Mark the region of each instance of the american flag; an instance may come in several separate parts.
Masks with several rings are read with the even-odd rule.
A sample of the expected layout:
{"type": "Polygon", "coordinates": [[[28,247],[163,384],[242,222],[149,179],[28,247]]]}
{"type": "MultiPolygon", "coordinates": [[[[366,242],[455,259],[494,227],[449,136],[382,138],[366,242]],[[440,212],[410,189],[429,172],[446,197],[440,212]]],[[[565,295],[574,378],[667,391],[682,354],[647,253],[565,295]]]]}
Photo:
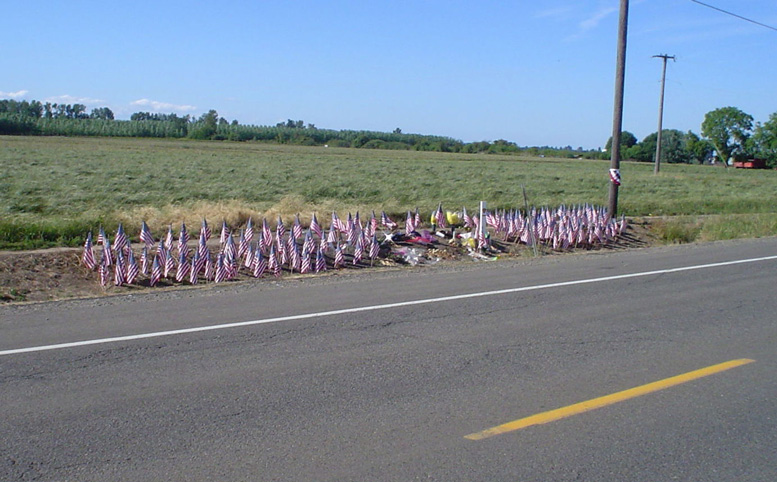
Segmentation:
{"type": "Polygon", "coordinates": [[[244,259],[244,267],[248,268],[250,269],[253,263],[253,261],[255,254],[255,250],[252,245],[249,244],[246,251],[244,259]]]}
{"type": "Polygon", "coordinates": [[[145,221],[142,221],[142,224],[139,236],[140,240],[147,246],[154,246],[154,240],[151,232],[148,226],[145,221]]]}
{"type": "Polygon", "coordinates": [[[200,251],[195,251],[191,261],[191,275],[195,277],[200,273],[204,266],[205,261],[205,257],[200,254],[200,251]]]}
{"type": "Polygon", "coordinates": [[[300,273],[304,274],[311,271],[311,267],[310,252],[308,248],[307,250],[307,245],[304,245],[301,255],[302,256],[300,268],[300,273]]]}
{"type": "Polygon", "coordinates": [[[335,224],[331,224],[330,227],[327,237],[327,242],[331,244],[337,244],[338,240],[338,236],[337,236],[335,224]]]}
{"type": "Polygon", "coordinates": [[[389,217],[385,212],[386,211],[382,211],[381,218],[381,224],[389,230],[394,230],[397,226],[397,224],[392,220],[389,217]]]}
{"type": "Polygon", "coordinates": [[[107,267],[113,264],[112,256],[111,247],[109,239],[105,236],[103,244],[103,259],[107,267]]]}
{"type": "Polygon", "coordinates": [[[124,260],[123,255],[120,250],[117,254],[116,262],[114,268],[114,285],[118,286],[122,285],[125,281],[125,275],[124,260]]]}
{"type": "Polygon", "coordinates": [[[408,209],[405,224],[405,234],[408,235],[412,232],[415,231],[414,218],[413,214],[408,209]]]}
{"type": "Polygon", "coordinates": [[[96,265],[96,262],[93,250],[92,239],[92,235],[91,230],[87,236],[85,243],[82,257],[82,261],[86,267],[90,270],[94,269],[96,265]]]}
{"type": "Polygon", "coordinates": [[[175,260],[170,250],[166,250],[165,254],[166,254],[164,270],[164,275],[166,279],[175,268],[175,260]]]}
{"type": "Polygon", "coordinates": [[[421,223],[421,218],[420,213],[418,207],[416,207],[414,215],[414,228],[417,230],[421,223]]]}
{"type": "Polygon", "coordinates": [[[148,269],[148,248],[149,247],[145,246],[142,248],[141,255],[141,272],[144,276],[147,275],[148,269]]]}
{"type": "Polygon", "coordinates": [[[374,211],[372,211],[371,216],[369,222],[369,231],[370,235],[376,233],[378,225],[378,221],[377,219],[374,211]]]}
{"type": "Polygon", "coordinates": [[[308,229],[305,233],[305,235],[303,243],[303,251],[307,249],[308,253],[312,253],[312,252],[315,247],[315,243],[311,229],[308,229]]]}
{"type": "Polygon", "coordinates": [[[261,249],[257,245],[257,248],[254,255],[252,267],[254,277],[258,278],[262,275],[267,268],[267,261],[263,254],[261,249]]]}
{"type": "Polygon", "coordinates": [[[301,258],[298,246],[290,237],[289,256],[289,268],[292,273],[295,270],[300,271],[301,258]]]}
{"type": "Polygon", "coordinates": [[[99,229],[97,240],[97,244],[100,245],[104,245],[107,239],[107,237],[104,230],[102,226],[99,229]]]}
{"type": "Polygon", "coordinates": [[[463,220],[465,229],[466,228],[473,228],[474,224],[472,219],[467,212],[466,207],[463,207],[462,211],[463,215],[463,220]]]}
{"type": "Polygon", "coordinates": [[[172,225],[169,225],[168,231],[164,242],[167,250],[172,250],[173,246],[174,237],[173,234],[172,225]]]}
{"type": "Polygon", "coordinates": [[[293,240],[295,240],[299,239],[302,235],[302,228],[299,217],[298,213],[295,217],[294,223],[292,227],[292,236],[293,240]]]}
{"type": "Polygon", "coordinates": [[[312,219],[310,224],[310,228],[313,232],[314,234],[320,238],[324,237],[323,236],[323,231],[320,225],[317,220],[315,213],[312,215],[312,219]]]}
{"type": "Polygon", "coordinates": [[[206,242],[211,236],[211,231],[205,218],[203,218],[201,224],[200,236],[205,238],[206,242]]]}
{"type": "Polygon", "coordinates": [[[198,272],[197,265],[199,261],[199,253],[195,252],[193,257],[191,261],[191,265],[189,271],[189,280],[192,285],[197,284],[198,280],[198,272]]]}
{"type": "Polygon", "coordinates": [[[176,275],[176,281],[181,282],[185,279],[189,273],[190,265],[184,253],[180,253],[179,258],[176,275]]]}
{"type": "Polygon", "coordinates": [[[236,255],[236,259],[240,259],[244,257],[249,248],[249,245],[245,235],[245,230],[241,228],[239,236],[239,240],[236,255]]]}
{"type": "Polygon", "coordinates": [[[333,265],[335,268],[344,266],[345,263],[343,251],[341,246],[338,242],[335,252],[334,264],[333,265]]]}
{"type": "Polygon", "coordinates": [[[369,256],[372,261],[374,261],[378,256],[380,247],[375,234],[373,234],[370,243],[369,256]]]}
{"type": "Polygon", "coordinates": [[[224,221],[223,219],[221,232],[219,240],[220,244],[223,245],[226,241],[227,237],[229,236],[230,232],[225,220],[224,221]]]}
{"type": "Polygon", "coordinates": [[[212,257],[210,251],[206,251],[205,260],[205,267],[204,276],[207,281],[213,280],[215,273],[214,265],[212,257]]]}
{"type": "Polygon", "coordinates": [[[285,226],[282,220],[280,214],[277,219],[276,228],[276,234],[275,234],[277,238],[281,239],[284,237],[286,230],[285,231],[285,226]]]}
{"type": "Polygon", "coordinates": [[[179,255],[184,253],[184,256],[188,256],[188,250],[189,234],[186,227],[184,223],[182,223],[181,228],[179,235],[178,241],[177,248],[179,255]]]}
{"type": "Polygon", "coordinates": [[[279,277],[281,274],[281,264],[278,259],[274,245],[270,251],[268,262],[268,269],[273,272],[275,277],[279,277]]]}
{"type": "Polygon", "coordinates": [[[434,216],[435,223],[439,229],[444,229],[447,227],[446,218],[446,214],[442,208],[442,204],[440,203],[434,216]]]}
{"type": "Polygon", "coordinates": [[[127,284],[132,284],[137,277],[139,273],[139,268],[136,260],[134,255],[132,251],[130,251],[128,256],[128,260],[126,270],[126,274],[125,278],[127,284]]]}
{"type": "Polygon", "coordinates": [[[252,218],[249,217],[249,218],[246,225],[245,232],[245,237],[246,241],[250,246],[250,244],[253,239],[254,233],[254,229],[253,225],[252,218]]]}
{"type": "Polygon", "coordinates": [[[152,286],[156,285],[159,281],[162,275],[162,268],[160,265],[160,255],[158,254],[153,258],[150,280],[150,285],[152,286]]]}
{"type": "Polygon", "coordinates": [[[364,248],[362,238],[360,235],[356,240],[354,247],[353,261],[353,265],[358,265],[362,259],[363,255],[364,248]]]}
{"type": "Polygon", "coordinates": [[[320,272],[326,270],[326,261],[323,249],[319,249],[316,256],[316,261],[315,270],[316,272],[320,272]]]}
{"type": "Polygon", "coordinates": [[[218,283],[223,281],[227,279],[228,273],[228,269],[226,265],[226,262],[224,253],[219,253],[216,264],[215,282],[218,283]]]}
{"type": "Polygon", "coordinates": [[[330,231],[333,229],[341,232],[345,232],[346,228],[344,224],[340,219],[337,214],[333,210],[332,217],[332,221],[330,225],[330,231]]]}
{"type": "Polygon", "coordinates": [[[99,264],[99,271],[100,283],[103,288],[107,285],[109,273],[108,268],[104,257],[99,264]]]}
{"type": "Polygon", "coordinates": [[[266,220],[263,217],[262,226],[262,232],[263,250],[265,251],[269,250],[273,242],[271,230],[266,220]]]}

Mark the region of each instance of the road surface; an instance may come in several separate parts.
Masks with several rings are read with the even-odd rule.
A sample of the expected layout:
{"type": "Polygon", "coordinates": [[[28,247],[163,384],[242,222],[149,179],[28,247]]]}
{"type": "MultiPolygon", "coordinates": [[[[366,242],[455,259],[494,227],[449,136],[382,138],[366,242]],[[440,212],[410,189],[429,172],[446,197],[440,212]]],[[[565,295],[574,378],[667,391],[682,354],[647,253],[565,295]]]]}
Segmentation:
{"type": "Polygon", "coordinates": [[[656,248],[449,267],[434,267],[291,281],[220,285],[210,288],[0,308],[0,480],[85,481],[349,481],[598,480],[641,481],[672,480],[777,481],[777,237],[757,240],[656,248]]]}

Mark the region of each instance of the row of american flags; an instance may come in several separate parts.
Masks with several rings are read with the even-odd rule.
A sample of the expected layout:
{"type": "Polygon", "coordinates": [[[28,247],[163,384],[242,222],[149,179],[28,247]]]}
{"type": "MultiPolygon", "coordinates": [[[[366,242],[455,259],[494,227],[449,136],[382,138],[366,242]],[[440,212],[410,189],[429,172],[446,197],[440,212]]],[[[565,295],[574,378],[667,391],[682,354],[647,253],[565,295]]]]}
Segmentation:
{"type": "MultiPolygon", "coordinates": [[[[128,285],[142,283],[155,287],[162,279],[179,283],[222,282],[234,279],[241,273],[258,278],[267,275],[279,277],[285,272],[305,274],[375,263],[376,259],[390,255],[392,244],[403,239],[411,239],[422,227],[421,215],[417,209],[406,213],[403,228],[383,211],[379,217],[373,212],[364,222],[358,213],[342,218],[333,212],[328,228],[324,229],[314,214],[305,228],[297,214],[289,227],[279,215],[273,230],[265,217],[257,226],[250,218],[243,227],[235,229],[222,222],[217,245],[207,221],[203,219],[198,233],[194,237],[183,222],[176,238],[171,224],[164,236],[155,239],[147,223],[143,221],[138,233],[139,249],[135,249],[121,223],[111,241],[101,226],[95,241],[89,231],[83,249],[82,262],[90,270],[98,272],[101,285],[128,285]]],[[[458,212],[445,211],[440,204],[430,217],[431,230],[455,239],[464,232],[474,239],[478,250],[492,250],[492,239],[532,246],[543,245],[559,250],[593,246],[610,242],[626,230],[625,216],[618,221],[608,217],[604,208],[587,205],[532,209],[528,212],[518,210],[486,211],[483,216],[484,226],[477,215],[470,216],[465,208],[458,212]]]]}

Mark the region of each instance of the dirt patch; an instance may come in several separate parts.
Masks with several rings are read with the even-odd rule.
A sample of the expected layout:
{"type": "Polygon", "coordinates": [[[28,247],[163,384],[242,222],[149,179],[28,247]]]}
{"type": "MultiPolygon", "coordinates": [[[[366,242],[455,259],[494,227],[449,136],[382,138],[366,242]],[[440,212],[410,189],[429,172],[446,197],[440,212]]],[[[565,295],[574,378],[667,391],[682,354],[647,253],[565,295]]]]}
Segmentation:
{"type": "MultiPolygon", "coordinates": [[[[78,248],[56,248],[47,250],[25,251],[0,251],[0,303],[35,302],[77,298],[85,298],[158,289],[160,287],[149,287],[147,280],[128,286],[100,286],[98,272],[88,270],[80,261],[82,250],[78,248]]],[[[416,247],[422,254],[421,265],[425,262],[446,263],[459,263],[478,262],[484,259],[471,256],[465,248],[448,244],[445,239],[438,239],[430,245],[415,246],[411,243],[401,243],[385,258],[378,260],[372,268],[368,260],[356,268],[365,270],[407,264],[404,258],[395,252],[416,247]]],[[[649,219],[631,219],[627,230],[614,242],[595,248],[601,250],[617,250],[647,247],[656,244],[656,238],[651,232],[649,219]]],[[[534,250],[522,244],[494,242],[495,250],[486,258],[521,257],[534,256],[534,250]]],[[[537,254],[557,256],[572,253],[574,250],[560,251],[542,247],[537,254]]],[[[174,282],[165,280],[159,285],[167,287],[175,286],[174,282]]],[[[240,275],[237,280],[254,279],[247,275],[240,275]]]]}

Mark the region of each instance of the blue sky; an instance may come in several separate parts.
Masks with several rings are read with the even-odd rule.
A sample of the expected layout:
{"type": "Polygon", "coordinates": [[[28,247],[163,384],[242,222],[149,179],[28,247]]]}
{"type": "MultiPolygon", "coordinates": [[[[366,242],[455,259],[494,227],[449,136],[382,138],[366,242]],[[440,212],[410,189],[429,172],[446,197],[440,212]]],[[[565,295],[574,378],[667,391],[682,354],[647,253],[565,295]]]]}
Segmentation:
{"type": "MultiPolygon", "coordinates": [[[[322,128],[413,132],[448,136],[466,141],[505,139],[523,144],[600,148],[611,134],[618,12],[618,0],[482,1],[241,1],[199,2],[194,0],[113,2],[72,0],[7,3],[0,40],[3,74],[0,78],[0,97],[85,104],[88,108],[109,106],[121,120],[138,111],[200,115],[213,108],[223,117],[245,124],[270,125],[289,119],[301,119],[322,128]]],[[[623,128],[641,139],[656,130],[662,61],[651,56],[664,53],[678,57],[667,69],[664,127],[698,132],[705,113],[719,107],[736,106],[762,122],[777,110],[777,55],[777,31],[754,25],[687,0],[631,0],[630,10],[623,128]]],[[[777,3],[771,0],[705,0],[710,5],[777,27],[777,3]]]]}

